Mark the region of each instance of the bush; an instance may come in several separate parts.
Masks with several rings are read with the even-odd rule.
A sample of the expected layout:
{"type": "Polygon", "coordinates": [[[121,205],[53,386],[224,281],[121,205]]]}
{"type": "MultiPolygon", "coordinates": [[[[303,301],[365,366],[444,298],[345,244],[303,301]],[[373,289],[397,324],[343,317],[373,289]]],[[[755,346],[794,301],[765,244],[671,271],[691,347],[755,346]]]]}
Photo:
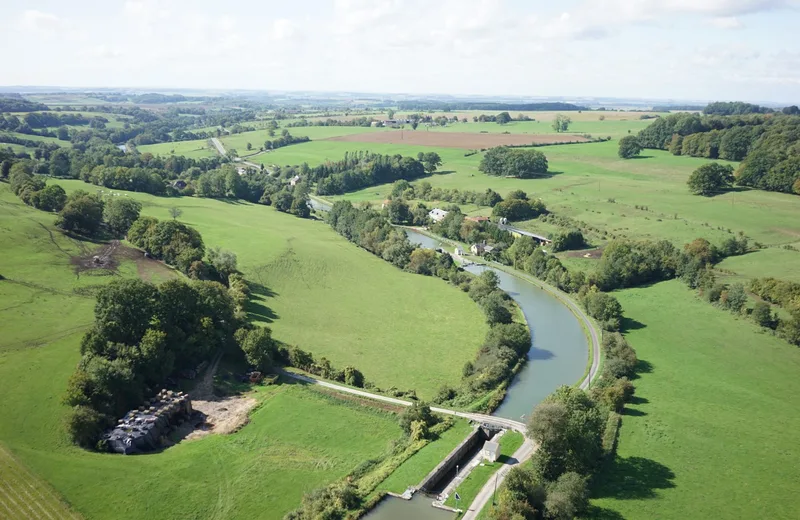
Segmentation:
{"type": "Polygon", "coordinates": [[[87,236],[93,236],[97,234],[102,223],[103,218],[104,202],[96,195],[92,195],[82,190],[78,190],[70,195],[67,200],[56,221],[56,225],[64,230],[87,236]]]}
{"type": "Polygon", "coordinates": [[[399,422],[402,429],[407,435],[411,435],[412,431],[412,425],[415,423],[419,423],[423,424],[428,428],[434,426],[438,421],[431,411],[429,405],[420,401],[414,401],[410,407],[409,407],[401,414],[399,422]]]}
{"type": "Polygon", "coordinates": [[[630,135],[620,138],[618,153],[619,157],[625,159],[629,159],[639,155],[642,149],[642,147],[637,137],[630,135]]]}
{"type": "Polygon", "coordinates": [[[584,298],[584,305],[589,315],[599,321],[605,330],[614,331],[619,330],[621,325],[622,311],[621,305],[617,299],[609,294],[597,291],[589,291],[584,298]]]}
{"type": "Polygon", "coordinates": [[[98,438],[106,427],[108,422],[108,417],[101,414],[88,406],[74,406],[65,417],[66,429],[73,441],[81,447],[88,448],[94,447],[98,438]]]}

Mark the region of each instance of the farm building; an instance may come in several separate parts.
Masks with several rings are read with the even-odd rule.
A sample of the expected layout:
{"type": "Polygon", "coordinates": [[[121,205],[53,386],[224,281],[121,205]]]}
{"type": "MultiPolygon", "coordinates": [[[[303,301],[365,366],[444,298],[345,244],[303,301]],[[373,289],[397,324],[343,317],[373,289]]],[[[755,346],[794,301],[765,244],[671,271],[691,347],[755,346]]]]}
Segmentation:
{"type": "Polygon", "coordinates": [[[461,247],[457,246],[456,245],[454,252],[454,256],[455,256],[459,257],[464,255],[464,251],[461,247]]]}
{"type": "Polygon", "coordinates": [[[132,454],[155,450],[161,445],[161,439],[167,435],[171,428],[191,416],[192,412],[191,401],[186,393],[163,390],[138,408],[127,413],[114,428],[106,432],[101,438],[107,443],[110,451],[123,454],[132,454]]]}
{"type": "Polygon", "coordinates": [[[493,246],[482,243],[478,243],[471,245],[470,250],[474,255],[481,256],[486,253],[490,252],[495,249],[493,246]]]}
{"type": "Polygon", "coordinates": [[[499,459],[500,451],[499,443],[493,442],[490,440],[485,442],[481,450],[481,457],[485,460],[491,462],[495,462],[499,459]]]}
{"type": "Polygon", "coordinates": [[[438,222],[442,220],[447,216],[448,212],[444,210],[437,208],[433,208],[428,214],[429,218],[434,222],[438,222]]]}
{"type": "Polygon", "coordinates": [[[295,176],[291,178],[289,182],[291,186],[294,186],[301,181],[301,177],[299,175],[295,175],[295,176]]]}
{"type": "Polygon", "coordinates": [[[172,184],[172,187],[178,189],[182,189],[186,188],[187,184],[184,180],[183,180],[177,179],[179,180],[175,180],[172,184]]]}

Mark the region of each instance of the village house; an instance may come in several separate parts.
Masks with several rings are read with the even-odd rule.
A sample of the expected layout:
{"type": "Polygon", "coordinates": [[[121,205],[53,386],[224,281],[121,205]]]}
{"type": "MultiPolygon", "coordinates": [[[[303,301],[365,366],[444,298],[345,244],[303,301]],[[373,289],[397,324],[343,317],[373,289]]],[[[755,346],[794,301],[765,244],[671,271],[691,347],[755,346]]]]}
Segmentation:
{"type": "Polygon", "coordinates": [[[301,178],[298,174],[290,179],[289,183],[291,186],[295,186],[300,182],[301,178]]]}
{"type": "Polygon", "coordinates": [[[176,189],[180,189],[181,190],[186,188],[187,184],[184,180],[177,179],[179,180],[175,180],[172,184],[172,187],[176,189]]]}
{"type": "Polygon", "coordinates": [[[476,243],[471,245],[470,250],[474,255],[481,256],[494,250],[493,246],[482,243],[476,243]]]}
{"type": "Polygon", "coordinates": [[[439,222],[447,216],[448,212],[439,208],[433,208],[428,214],[429,218],[434,222],[439,222]]]}

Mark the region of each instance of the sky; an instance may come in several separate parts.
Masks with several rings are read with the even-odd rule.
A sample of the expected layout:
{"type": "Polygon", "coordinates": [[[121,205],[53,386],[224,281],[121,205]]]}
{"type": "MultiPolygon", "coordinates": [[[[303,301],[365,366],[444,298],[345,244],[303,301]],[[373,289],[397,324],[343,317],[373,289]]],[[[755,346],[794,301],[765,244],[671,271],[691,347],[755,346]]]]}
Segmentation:
{"type": "Polygon", "coordinates": [[[70,0],[28,0],[16,2],[0,1],[0,48],[4,49],[0,85],[338,91],[426,94],[646,98],[684,100],[737,100],[800,104],[800,0],[402,0],[70,0]]]}

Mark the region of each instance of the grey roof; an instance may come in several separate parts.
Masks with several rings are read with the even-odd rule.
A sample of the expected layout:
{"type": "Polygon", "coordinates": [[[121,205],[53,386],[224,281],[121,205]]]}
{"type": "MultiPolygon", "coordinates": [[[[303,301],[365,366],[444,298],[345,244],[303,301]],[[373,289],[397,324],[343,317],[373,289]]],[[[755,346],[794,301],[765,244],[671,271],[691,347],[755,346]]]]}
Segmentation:
{"type": "Polygon", "coordinates": [[[495,442],[490,441],[486,441],[483,446],[483,450],[487,450],[491,452],[495,453],[499,451],[499,444],[495,442]]]}

